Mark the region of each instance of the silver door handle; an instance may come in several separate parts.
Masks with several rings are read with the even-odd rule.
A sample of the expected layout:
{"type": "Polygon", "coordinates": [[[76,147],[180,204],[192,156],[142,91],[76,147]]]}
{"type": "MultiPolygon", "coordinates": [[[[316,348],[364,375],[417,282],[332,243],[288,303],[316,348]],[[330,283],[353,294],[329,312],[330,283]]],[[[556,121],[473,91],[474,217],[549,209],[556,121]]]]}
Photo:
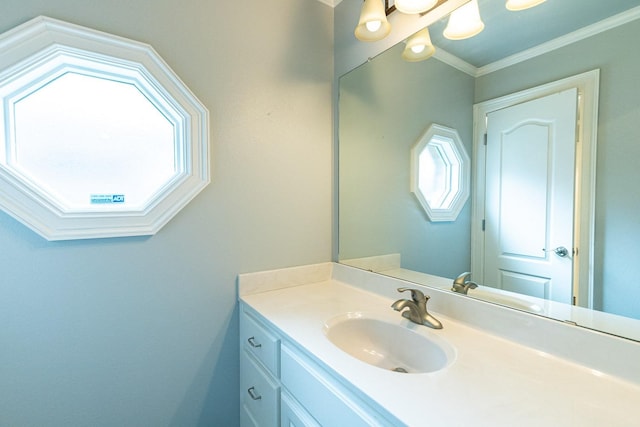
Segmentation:
{"type": "Polygon", "coordinates": [[[560,257],[566,257],[569,253],[568,249],[562,246],[561,246],[554,249],[549,250],[543,248],[543,251],[548,252],[553,252],[560,257]]]}

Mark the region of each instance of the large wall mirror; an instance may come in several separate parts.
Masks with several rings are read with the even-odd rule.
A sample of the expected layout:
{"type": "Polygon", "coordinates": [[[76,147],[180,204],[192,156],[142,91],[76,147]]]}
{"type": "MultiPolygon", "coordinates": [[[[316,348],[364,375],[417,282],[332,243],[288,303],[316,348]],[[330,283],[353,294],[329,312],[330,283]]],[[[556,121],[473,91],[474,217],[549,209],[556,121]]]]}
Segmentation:
{"type": "MultiPolygon", "coordinates": [[[[590,239],[584,246],[589,272],[586,281],[579,271],[570,272],[567,285],[572,295],[580,298],[579,281],[590,282],[591,296],[559,303],[543,293],[533,295],[524,289],[500,289],[499,283],[483,283],[480,277],[471,277],[482,285],[467,295],[640,341],[640,288],[634,284],[640,273],[640,265],[635,259],[640,253],[640,193],[637,187],[640,171],[635,165],[640,157],[640,88],[636,83],[640,60],[634,41],[640,37],[640,3],[636,0],[617,0],[609,2],[547,1],[534,8],[519,12],[506,11],[502,0],[478,0],[486,30],[473,38],[456,42],[442,38],[446,18],[431,25],[431,38],[437,50],[433,58],[413,64],[401,60],[402,42],[340,78],[339,117],[339,261],[426,285],[450,288],[453,280],[463,272],[473,271],[472,251],[484,250],[476,234],[482,217],[473,211],[473,195],[453,222],[430,222],[407,186],[411,176],[407,163],[413,143],[434,122],[457,130],[473,165],[480,142],[476,131],[487,117],[474,117],[474,106],[592,72],[600,89],[596,112],[593,185],[585,185],[591,218],[583,217],[590,239]]],[[[557,257],[563,262],[577,256],[570,242],[563,258],[560,246],[540,245],[535,256],[545,260],[557,257]]],[[[583,106],[584,95],[579,88],[568,100],[583,106]]],[[[477,164],[472,175],[472,188],[477,188],[477,164]]],[[[575,120],[587,119],[578,108],[575,120]]],[[[513,187],[513,193],[530,191],[513,187]]],[[[530,161],[515,169],[526,169],[530,161]]]]}
{"type": "Polygon", "coordinates": [[[150,46],[133,41],[40,16],[0,36],[0,101],[0,207],[48,240],[125,236],[154,234],[198,193],[209,181],[208,136],[208,112],[150,46]]]}

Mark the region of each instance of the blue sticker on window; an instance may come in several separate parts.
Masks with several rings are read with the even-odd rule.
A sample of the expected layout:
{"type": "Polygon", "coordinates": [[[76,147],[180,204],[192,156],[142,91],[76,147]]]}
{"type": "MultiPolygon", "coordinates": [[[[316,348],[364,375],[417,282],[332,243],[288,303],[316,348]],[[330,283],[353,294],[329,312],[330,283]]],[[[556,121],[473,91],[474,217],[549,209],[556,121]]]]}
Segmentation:
{"type": "Polygon", "coordinates": [[[121,203],[125,203],[125,196],[122,194],[100,194],[96,195],[90,195],[90,204],[104,204],[121,203]]]}

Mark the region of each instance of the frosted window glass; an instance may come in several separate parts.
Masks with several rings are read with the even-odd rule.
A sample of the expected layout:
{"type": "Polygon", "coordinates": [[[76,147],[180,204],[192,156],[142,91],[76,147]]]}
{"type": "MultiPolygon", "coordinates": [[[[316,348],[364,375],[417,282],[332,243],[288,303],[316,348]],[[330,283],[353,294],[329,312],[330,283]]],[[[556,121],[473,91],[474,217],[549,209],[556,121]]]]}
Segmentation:
{"type": "Polygon", "coordinates": [[[432,209],[449,209],[459,191],[460,181],[460,160],[454,149],[454,143],[452,139],[439,137],[436,136],[430,140],[420,153],[419,158],[419,188],[425,199],[429,204],[432,209]]]}
{"type": "Polygon", "coordinates": [[[414,194],[431,221],[454,221],[468,198],[469,192],[469,159],[457,132],[453,129],[434,124],[432,124],[411,149],[411,190],[414,194]]]}
{"type": "Polygon", "coordinates": [[[10,159],[14,167],[55,197],[65,210],[104,209],[105,202],[124,209],[139,208],[145,205],[163,185],[176,174],[173,125],[134,85],[70,72],[52,81],[15,103],[15,145],[10,159]]]}

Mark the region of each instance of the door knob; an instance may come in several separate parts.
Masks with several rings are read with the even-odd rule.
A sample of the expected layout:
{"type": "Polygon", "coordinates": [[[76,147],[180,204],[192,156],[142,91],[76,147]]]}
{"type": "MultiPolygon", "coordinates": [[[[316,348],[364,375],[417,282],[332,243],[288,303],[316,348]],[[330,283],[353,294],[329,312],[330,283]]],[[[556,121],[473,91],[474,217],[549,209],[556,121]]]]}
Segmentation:
{"type": "Polygon", "coordinates": [[[569,253],[568,249],[562,246],[550,250],[546,249],[543,249],[543,251],[548,252],[553,252],[560,257],[566,257],[569,253]]]}

